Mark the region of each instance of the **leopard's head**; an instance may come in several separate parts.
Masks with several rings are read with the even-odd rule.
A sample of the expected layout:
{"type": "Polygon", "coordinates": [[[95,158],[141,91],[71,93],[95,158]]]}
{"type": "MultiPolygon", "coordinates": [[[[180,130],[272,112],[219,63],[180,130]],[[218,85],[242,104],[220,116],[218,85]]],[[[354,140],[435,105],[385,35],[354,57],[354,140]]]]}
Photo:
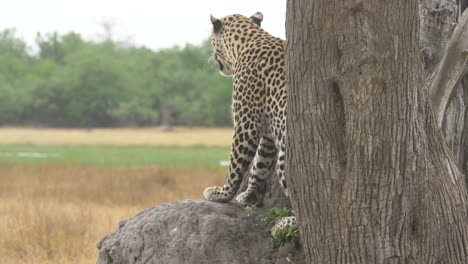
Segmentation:
{"type": "Polygon", "coordinates": [[[218,19],[211,15],[212,31],[211,38],[211,42],[214,54],[214,58],[218,64],[221,75],[229,76],[233,75],[235,69],[237,57],[242,50],[243,47],[246,40],[252,38],[254,34],[251,33],[254,32],[259,28],[263,18],[262,13],[258,12],[248,18],[238,14],[231,15],[218,19]]]}

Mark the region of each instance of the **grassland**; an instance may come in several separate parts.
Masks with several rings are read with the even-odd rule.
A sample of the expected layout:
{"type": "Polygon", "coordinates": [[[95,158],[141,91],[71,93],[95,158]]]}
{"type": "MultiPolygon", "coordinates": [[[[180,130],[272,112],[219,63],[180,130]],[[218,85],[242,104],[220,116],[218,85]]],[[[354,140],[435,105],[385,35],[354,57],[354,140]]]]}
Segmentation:
{"type": "Polygon", "coordinates": [[[0,144],[0,161],[7,161],[11,163],[27,164],[61,163],[83,165],[122,166],[148,166],[181,167],[219,168],[219,160],[228,160],[229,148],[225,147],[181,147],[155,146],[151,147],[143,146],[57,146],[31,145],[10,145],[0,144]]]}
{"type": "Polygon", "coordinates": [[[188,129],[180,128],[172,135],[153,129],[118,130],[114,131],[101,130],[97,133],[89,133],[79,130],[41,130],[10,128],[0,130],[0,159],[0,263],[95,263],[97,255],[95,246],[99,239],[116,228],[119,221],[135,214],[145,208],[167,202],[190,198],[200,198],[204,187],[222,183],[225,169],[218,166],[219,159],[227,159],[230,130],[211,130],[213,142],[204,137],[206,130],[188,129]],[[149,134],[153,131],[173,140],[158,144],[158,138],[154,134],[147,146],[136,136],[132,136],[132,130],[138,135],[149,134]],[[78,140],[72,137],[68,143],[65,139],[73,134],[89,135],[78,140]],[[46,157],[32,157],[20,153],[46,153],[46,157]],[[222,143],[216,135],[225,134],[226,142],[222,143]],[[108,139],[100,134],[105,132],[109,135],[108,139]],[[67,134],[62,136],[58,131],[67,134]]]}

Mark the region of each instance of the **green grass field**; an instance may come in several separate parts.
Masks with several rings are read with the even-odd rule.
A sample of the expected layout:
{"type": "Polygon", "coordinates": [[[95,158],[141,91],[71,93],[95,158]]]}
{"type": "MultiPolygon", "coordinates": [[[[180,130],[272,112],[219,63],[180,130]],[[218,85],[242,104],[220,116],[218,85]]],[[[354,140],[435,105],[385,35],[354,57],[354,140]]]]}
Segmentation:
{"type": "Polygon", "coordinates": [[[229,155],[229,149],[221,147],[194,147],[138,146],[53,146],[31,145],[0,144],[0,161],[11,162],[17,164],[68,163],[66,164],[124,166],[149,166],[180,167],[219,168],[219,162],[222,160],[227,160],[229,155]]]}

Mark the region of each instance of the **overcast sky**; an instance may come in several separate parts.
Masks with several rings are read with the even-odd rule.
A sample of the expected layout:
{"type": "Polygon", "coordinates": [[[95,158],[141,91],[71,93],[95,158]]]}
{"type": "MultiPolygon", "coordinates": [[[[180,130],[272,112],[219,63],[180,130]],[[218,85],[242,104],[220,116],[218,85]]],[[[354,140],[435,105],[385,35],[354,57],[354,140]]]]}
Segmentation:
{"type": "Polygon", "coordinates": [[[285,18],[286,0],[128,0],[9,0],[3,2],[0,11],[0,29],[15,28],[20,36],[32,46],[37,32],[43,33],[56,31],[61,34],[73,31],[79,33],[86,39],[98,39],[103,33],[101,23],[106,21],[114,24],[115,30],[114,36],[118,39],[125,40],[139,46],[143,45],[153,49],[172,47],[176,45],[182,46],[186,43],[198,44],[208,37],[211,25],[209,18],[211,12],[216,17],[220,17],[230,14],[237,13],[249,16],[258,11],[262,12],[264,16],[262,26],[274,36],[285,38],[285,18]]]}

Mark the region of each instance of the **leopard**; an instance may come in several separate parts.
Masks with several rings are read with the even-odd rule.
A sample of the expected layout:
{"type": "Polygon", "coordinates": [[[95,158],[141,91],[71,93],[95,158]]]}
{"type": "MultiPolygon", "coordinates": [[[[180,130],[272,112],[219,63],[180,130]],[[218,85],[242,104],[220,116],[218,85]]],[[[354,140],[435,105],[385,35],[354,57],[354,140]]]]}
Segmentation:
{"type": "MultiPolygon", "coordinates": [[[[282,190],[288,198],[289,196],[284,170],[285,166],[285,152],[287,93],[285,66],[285,40],[272,36],[260,26],[264,16],[260,11],[249,17],[238,14],[229,15],[219,19],[211,16],[212,29],[211,38],[214,59],[219,67],[219,72],[225,76],[231,76],[233,80],[232,107],[234,130],[231,146],[228,170],[224,185],[205,188],[204,197],[208,200],[223,203],[229,202],[234,199],[242,205],[251,205],[259,203],[263,198],[266,188],[266,183],[271,171],[275,168],[282,190]],[[250,174],[246,190],[236,196],[244,176],[250,168],[250,174]]],[[[276,229],[295,223],[295,219],[290,218],[278,222],[276,229]]]]}

